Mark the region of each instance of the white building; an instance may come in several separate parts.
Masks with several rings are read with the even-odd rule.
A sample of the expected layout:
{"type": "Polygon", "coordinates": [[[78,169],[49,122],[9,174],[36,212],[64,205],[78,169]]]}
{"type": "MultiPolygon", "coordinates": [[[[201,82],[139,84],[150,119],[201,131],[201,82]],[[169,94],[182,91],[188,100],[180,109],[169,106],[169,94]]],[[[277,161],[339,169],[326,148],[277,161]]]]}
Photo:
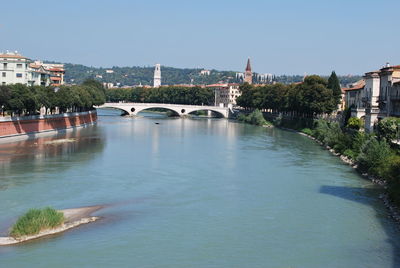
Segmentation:
{"type": "Polygon", "coordinates": [[[346,106],[351,108],[352,116],[354,116],[365,119],[365,129],[368,131],[372,131],[375,124],[381,119],[391,116],[400,117],[400,65],[394,66],[387,64],[378,71],[369,72],[364,75],[364,85],[360,84],[359,87],[346,89],[346,106]]]}
{"type": "Polygon", "coordinates": [[[208,70],[204,69],[200,71],[200,75],[209,76],[210,74],[210,70],[208,70]]]}
{"type": "Polygon", "coordinates": [[[207,85],[207,87],[212,88],[214,88],[215,92],[215,105],[219,106],[228,107],[232,107],[237,105],[236,100],[241,94],[241,93],[239,89],[240,84],[234,83],[231,83],[227,84],[217,84],[207,85]]]}
{"type": "Polygon", "coordinates": [[[50,72],[46,70],[43,66],[32,66],[32,60],[29,59],[16,52],[7,52],[5,53],[0,53],[0,85],[16,84],[18,83],[31,86],[37,85],[41,85],[46,86],[50,85],[50,72]]]}
{"type": "Polygon", "coordinates": [[[161,85],[161,73],[160,64],[156,64],[155,66],[154,75],[153,87],[160,87],[161,85]]]}

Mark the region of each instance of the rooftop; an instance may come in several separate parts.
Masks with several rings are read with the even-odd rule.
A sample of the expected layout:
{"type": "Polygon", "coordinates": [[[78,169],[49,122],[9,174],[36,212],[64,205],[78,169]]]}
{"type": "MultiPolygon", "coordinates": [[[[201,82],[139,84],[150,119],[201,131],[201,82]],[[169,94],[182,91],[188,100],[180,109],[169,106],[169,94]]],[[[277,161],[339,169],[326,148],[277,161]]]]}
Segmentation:
{"type": "Polygon", "coordinates": [[[6,58],[23,59],[29,59],[25,57],[18,53],[17,51],[13,52],[8,52],[8,51],[5,53],[0,52],[0,58],[6,58]]]}
{"type": "Polygon", "coordinates": [[[342,88],[342,90],[343,92],[352,91],[363,89],[365,86],[365,80],[361,80],[353,84],[348,88],[342,88]]]}

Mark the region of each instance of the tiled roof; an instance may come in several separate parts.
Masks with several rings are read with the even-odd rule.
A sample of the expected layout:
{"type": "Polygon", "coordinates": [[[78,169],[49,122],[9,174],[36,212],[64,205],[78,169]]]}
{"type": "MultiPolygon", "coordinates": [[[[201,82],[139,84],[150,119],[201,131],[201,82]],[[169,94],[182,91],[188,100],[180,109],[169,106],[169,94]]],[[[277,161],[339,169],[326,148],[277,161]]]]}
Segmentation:
{"type": "Polygon", "coordinates": [[[209,84],[211,85],[206,85],[206,87],[225,87],[228,85],[226,84],[209,84]]]}
{"type": "Polygon", "coordinates": [[[64,69],[58,68],[51,68],[47,70],[50,70],[48,71],[59,72],[64,72],[64,69]]]}
{"type": "Polygon", "coordinates": [[[363,80],[361,80],[359,81],[354,84],[349,88],[342,88],[342,92],[359,90],[364,88],[365,86],[365,81],[363,80]]]}
{"type": "Polygon", "coordinates": [[[17,54],[0,54],[0,58],[10,58],[23,59],[27,59],[27,58],[21,55],[17,54]]]}

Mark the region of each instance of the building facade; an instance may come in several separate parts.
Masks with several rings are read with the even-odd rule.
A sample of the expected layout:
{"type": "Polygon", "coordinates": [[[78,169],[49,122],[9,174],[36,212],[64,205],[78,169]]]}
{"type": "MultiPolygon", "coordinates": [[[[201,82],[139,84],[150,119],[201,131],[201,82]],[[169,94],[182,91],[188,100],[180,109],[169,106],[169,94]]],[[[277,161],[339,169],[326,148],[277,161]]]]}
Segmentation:
{"type": "Polygon", "coordinates": [[[346,107],[351,108],[351,114],[356,117],[365,119],[365,129],[369,132],[373,131],[374,125],[380,120],[386,117],[394,116],[399,117],[400,115],[400,65],[394,66],[387,64],[384,67],[377,71],[368,72],[364,75],[363,86],[361,85],[357,88],[352,88],[346,89],[346,107]]]}
{"type": "Polygon", "coordinates": [[[214,84],[206,86],[214,89],[215,95],[215,104],[216,106],[227,107],[232,107],[237,105],[236,99],[241,95],[241,93],[239,89],[240,84],[236,83],[230,83],[226,84],[214,84]]]}
{"type": "Polygon", "coordinates": [[[65,72],[63,64],[49,64],[38,61],[33,61],[28,58],[23,56],[17,52],[7,52],[5,53],[0,53],[0,85],[16,84],[18,83],[31,86],[41,85],[42,86],[58,86],[64,84],[64,76],[65,72]]]}
{"type": "Polygon", "coordinates": [[[18,84],[18,83],[31,86],[38,85],[42,85],[46,86],[50,84],[50,74],[45,70],[43,68],[35,69],[30,66],[32,62],[31,60],[23,56],[17,52],[7,52],[5,53],[0,53],[0,85],[18,84]]]}

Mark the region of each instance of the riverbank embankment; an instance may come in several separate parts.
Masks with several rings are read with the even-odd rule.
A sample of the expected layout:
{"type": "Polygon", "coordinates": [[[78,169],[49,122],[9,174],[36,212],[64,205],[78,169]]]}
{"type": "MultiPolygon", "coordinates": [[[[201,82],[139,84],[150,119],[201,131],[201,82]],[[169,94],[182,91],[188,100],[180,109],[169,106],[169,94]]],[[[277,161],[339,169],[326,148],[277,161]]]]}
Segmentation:
{"type": "Polygon", "coordinates": [[[37,234],[33,235],[29,235],[23,236],[16,238],[10,236],[8,237],[0,237],[0,246],[12,245],[24,242],[46,236],[55,234],[60,233],[87,223],[93,222],[99,219],[99,217],[92,216],[90,215],[104,207],[102,206],[89,206],[91,207],[73,208],[71,209],[59,210],[64,214],[65,222],[59,226],[55,228],[43,230],[37,234]]]}
{"type": "Polygon", "coordinates": [[[83,126],[97,122],[97,114],[96,109],[92,111],[72,113],[67,113],[52,115],[25,116],[17,117],[0,117],[0,140],[9,140],[10,138],[23,136],[28,137],[34,137],[36,133],[52,132],[56,132],[64,130],[83,126]]]}

